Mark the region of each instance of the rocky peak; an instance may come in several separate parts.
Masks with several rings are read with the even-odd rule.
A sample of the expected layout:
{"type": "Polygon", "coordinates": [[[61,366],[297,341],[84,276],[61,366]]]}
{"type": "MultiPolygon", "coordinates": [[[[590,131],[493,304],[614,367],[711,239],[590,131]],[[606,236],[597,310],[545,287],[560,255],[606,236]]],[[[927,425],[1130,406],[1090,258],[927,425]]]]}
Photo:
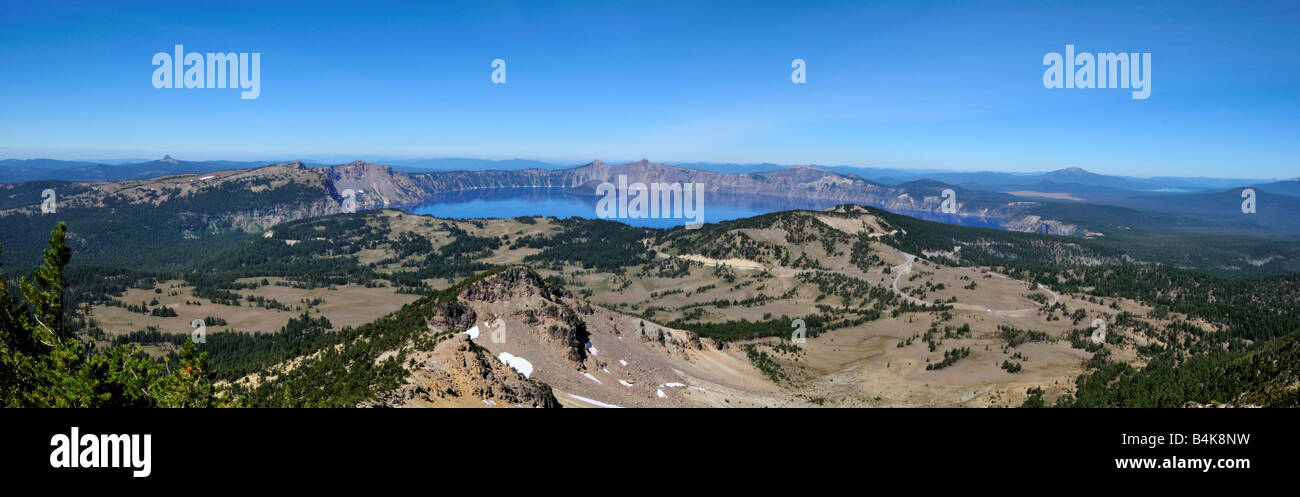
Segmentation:
{"type": "Polygon", "coordinates": [[[459,299],[469,306],[492,308],[504,305],[510,309],[510,319],[516,319],[523,324],[538,341],[547,345],[576,369],[583,369],[587,354],[584,345],[589,341],[590,335],[586,324],[570,304],[572,295],[560,288],[548,284],[537,274],[527,267],[512,266],[496,274],[484,278],[471,284],[459,295],[459,299]]]}
{"type": "Polygon", "coordinates": [[[406,383],[394,390],[381,393],[373,399],[360,403],[358,407],[475,407],[513,405],[525,407],[561,408],[549,385],[528,380],[472,342],[464,335],[456,335],[437,346],[431,355],[423,360],[419,369],[415,370],[406,383]]]}
{"type": "Polygon", "coordinates": [[[174,164],[178,164],[180,162],[173,158],[169,155],[163,155],[165,156],[158,161],[162,162],[174,164]]]}
{"type": "Polygon", "coordinates": [[[519,266],[512,266],[495,275],[487,277],[468,286],[461,295],[464,300],[493,302],[521,297],[527,297],[538,296],[551,301],[555,301],[562,297],[569,296],[568,292],[545,282],[539,275],[527,267],[519,266]]]}

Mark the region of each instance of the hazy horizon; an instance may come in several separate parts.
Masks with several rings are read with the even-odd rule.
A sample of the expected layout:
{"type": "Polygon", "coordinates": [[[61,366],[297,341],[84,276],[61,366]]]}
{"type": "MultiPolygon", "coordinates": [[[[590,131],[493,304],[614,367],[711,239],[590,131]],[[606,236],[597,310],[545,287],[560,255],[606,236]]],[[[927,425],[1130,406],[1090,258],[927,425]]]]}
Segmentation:
{"type": "MultiPolygon", "coordinates": [[[[491,158],[463,156],[414,156],[402,157],[386,155],[360,154],[343,154],[311,157],[305,156],[293,156],[276,159],[258,158],[236,158],[217,156],[190,157],[164,153],[148,158],[137,156],[122,156],[111,158],[89,155],[84,158],[71,158],[58,154],[0,155],[0,160],[51,160],[85,162],[107,165],[116,165],[159,160],[166,156],[181,161],[206,162],[226,161],[231,162],[264,162],[268,164],[295,161],[326,166],[344,164],[359,160],[377,164],[416,168],[400,162],[411,161],[463,160],[493,162],[526,161],[543,163],[560,168],[580,167],[598,160],[612,166],[635,162],[641,159],[544,159],[524,157],[491,158]]],[[[1062,170],[1076,168],[1091,173],[1109,176],[1144,179],[1155,178],[1183,178],[1269,180],[1281,181],[1300,178],[1300,176],[1281,176],[1267,177],[1243,175],[1221,176],[1191,175],[1144,175],[1103,173],[1085,167],[1069,166],[1031,170],[1004,170],[986,169],[972,170],[908,167],[879,165],[798,163],[794,164],[771,162],[734,162],[703,160],[665,161],[644,157],[653,163],[684,167],[704,164],[743,167],[772,166],[783,168],[801,167],[852,168],[871,170],[894,170],[920,174],[927,173],[960,174],[992,173],[997,174],[1028,175],[1044,174],[1062,170]]],[[[428,169],[435,172],[441,169],[428,169]]]]}

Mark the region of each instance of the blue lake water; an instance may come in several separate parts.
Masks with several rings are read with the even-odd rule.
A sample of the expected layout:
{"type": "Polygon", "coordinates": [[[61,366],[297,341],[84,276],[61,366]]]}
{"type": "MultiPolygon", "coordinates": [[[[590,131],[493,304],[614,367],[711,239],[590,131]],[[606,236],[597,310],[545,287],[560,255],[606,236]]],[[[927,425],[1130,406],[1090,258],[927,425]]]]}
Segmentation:
{"type": "MultiPolygon", "coordinates": [[[[574,194],[558,188],[506,188],[459,191],[438,194],[425,203],[405,209],[410,213],[452,219],[491,218],[509,218],[523,216],[535,216],[597,218],[596,206],[601,196],[574,194]]],[[[703,222],[708,223],[751,217],[768,213],[795,209],[822,210],[844,203],[839,201],[762,196],[744,196],[708,194],[702,210],[703,222]]],[[[998,221],[924,212],[899,212],[917,218],[953,224],[999,228],[998,221]]],[[[612,220],[639,227],[670,228],[686,224],[690,220],[677,218],[620,218],[612,220]]]]}

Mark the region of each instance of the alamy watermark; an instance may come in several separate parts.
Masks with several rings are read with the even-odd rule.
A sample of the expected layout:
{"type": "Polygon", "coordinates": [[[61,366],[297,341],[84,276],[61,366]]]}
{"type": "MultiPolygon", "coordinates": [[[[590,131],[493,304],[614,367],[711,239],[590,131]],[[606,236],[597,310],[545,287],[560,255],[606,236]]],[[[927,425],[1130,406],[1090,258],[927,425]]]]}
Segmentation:
{"type": "Polygon", "coordinates": [[[203,319],[194,319],[191,323],[192,330],[191,335],[191,340],[196,344],[202,344],[206,343],[206,337],[207,333],[206,328],[206,321],[203,319]]]}
{"type": "Polygon", "coordinates": [[[344,213],[355,213],[357,209],[357,191],[352,189],[346,189],[341,192],[341,208],[344,213]]]}
{"type": "Polygon", "coordinates": [[[791,342],[798,344],[805,344],[807,341],[807,329],[805,321],[802,319],[795,319],[791,322],[791,326],[794,330],[791,335],[791,342]]]}
{"type": "Polygon", "coordinates": [[[493,70],[491,74],[491,80],[493,84],[506,84],[506,63],[504,59],[497,58],[493,60],[491,64],[493,70]]]}
{"type": "Polygon", "coordinates": [[[489,332],[489,336],[492,343],[499,344],[505,343],[507,330],[505,321],[501,318],[497,318],[490,322],[485,322],[484,326],[489,332]]]}
{"type": "MultiPolygon", "coordinates": [[[[489,335],[491,342],[495,344],[502,344],[506,342],[507,332],[507,327],[506,322],[499,317],[491,321],[485,321],[480,325],[476,324],[465,331],[461,332],[461,334],[467,335],[470,340],[477,341],[482,334],[486,331],[489,335]]],[[[427,324],[428,328],[431,333],[438,333],[439,331],[431,324],[427,324]]]]}
{"type": "Polygon", "coordinates": [[[956,214],[958,207],[956,196],[956,192],[952,189],[944,189],[941,193],[942,200],[940,206],[941,213],[948,214],[956,214]]]}
{"type": "Polygon", "coordinates": [[[1097,317],[1091,324],[1091,326],[1094,330],[1091,336],[1091,341],[1095,344],[1104,344],[1106,340],[1107,328],[1107,324],[1105,320],[1097,317]]]}
{"type": "Polygon", "coordinates": [[[1146,99],[1150,97],[1152,80],[1151,52],[1089,53],[1075,53],[1075,46],[1067,43],[1064,56],[1057,52],[1050,52],[1044,55],[1042,64],[1049,67],[1044,72],[1042,81],[1045,88],[1051,89],[1068,88],[1132,88],[1131,99],[1146,99]]]}
{"type": "Polygon", "coordinates": [[[49,445],[53,448],[49,457],[50,468],[124,468],[132,470],[132,477],[148,477],[151,473],[151,434],[81,434],[78,426],[71,426],[69,434],[56,434],[51,437],[49,445]]]}
{"type": "Polygon", "coordinates": [[[806,63],[804,59],[798,58],[792,60],[791,67],[793,70],[791,74],[791,80],[793,84],[806,84],[806,63]]]}
{"type": "Polygon", "coordinates": [[[245,90],[240,93],[241,99],[257,99],[260,95],[260,52],[246,53],[247,52],[207,53],[192,52],[185,53],[183,45],[177,43],[174,47],[174,54],[159,52],[153,56],[152,63],[156,68],[153,73],[152,82],[154,88],[179,88],[192,89],[215,88],[235,88],[245,90]]]}
{"type": "Polygon", "coordinates": [[[55,214],[57,211],[57,198],[55,190],[51,189],[46,189],[41,192],[42,201],[40,205],[42,214],[55,214]]]}
{"type": "Polygon", "coordinates": [[[703,223],[703,202],[705,184],[699,183],[652,183],[648,185],[638,182],[629,185],[626,175],[618,175],[617,185],[607,182],[600,183],[596,189],[596,194],[602,196],[596,206],[596,216],[601,219],[620,219],[679,218],[688,220],[685,226],[689,229],[699,228],[703,223]]]}
{"type": "Polygon", "coordinates": [[[1241,196],[1243,200],[1241,204],[1241,212],[1244,214],[1255,214],[1257,211],[1256,200],[1257,202],[1257,195],[1255,189],[1247,188],[1242,191],[1241,196]]]}

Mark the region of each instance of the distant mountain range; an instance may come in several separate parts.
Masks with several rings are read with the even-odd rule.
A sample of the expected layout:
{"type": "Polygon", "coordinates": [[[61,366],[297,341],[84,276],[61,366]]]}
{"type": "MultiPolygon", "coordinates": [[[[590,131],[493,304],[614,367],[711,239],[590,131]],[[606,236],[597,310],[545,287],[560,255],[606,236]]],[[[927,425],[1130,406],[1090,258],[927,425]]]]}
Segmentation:
{"type": "MultiPolygon", "coordinates": [[[[1278,181],[1241,178],[1177,177],[1154,177],[1146,178],[1097,174],[1078,168],[1069,168],[1040,173],[967,172],[926,169],[875,168],[840,165],[831,166],[823,165],[794,166],[771,163],[745,164],[705,162],[679,162],[670,164],[681,168],[728,174],[746,174],[763,173],[796,167],[808,167],[860,178],[884,185],[894,185],[926,179],[974,190],[1077,194],[1087,197],[1101,197],[1113,193],[1219,191],[1242,187],[1251,187],[1279,195],[1300,196],[1300,178],[1278,181]]],[[[82,181],[112,181],[255,167],[290,161],[284,160],[245,161],[184,161],[167,156],[157,160],[123,159],[86,161],[71,161],[48,159],[0,159],[0,183],[46,180],[82,181]]],[[[494,160],[467,158],[394,158],[376,157],[366,162],[387,164],[396,171],[412,173],[447,171],[517,171],[529,169],[552,170],[570,169],[578,165],[523,159],[494,160]]],[[[303,160],[310,168],[340,163],[321,160],[303,160]]]]}
{"type": "Polygon", "coordinates": [[[931,179],[970,188],[1000,191],[1046,189],[1042,191],[1057,193],[1084,193],[1102,191],[1154,192],[1165,191],[1222,190],[1259,183],[1259,179],[1188,177],[1157,177],[1145,178],[1097,174],[1078,168],[1069,168],[1040,173],[972,172],[930,171],[921,172],[891,169],[868,169],[843,166],[833,166],[825,169],[846,174],[856,174],[870,180],[886,183],[894,183],[910,181],[917,179],[931,179]]]}
{"type": "Polygon", "coordinates": [[[11,183],[46,180],[57,180],[82,182],[115,181],[156,177],[179,174],[192,174],[234,169],[241,169],[262,166],[269,163],[262,161],[245,162],[229,161],[184,161],[165,156],[157,160],[123,164],[109,164],[78,161],[66,161],[47,159],[32,159],[24,160],[12,159],[0,160],[0,183],[11,183]]]}
{"type": "MultiPolygon", "coordinates": [[[[68,172],[128,171],[151,179],[59,181],[50,180],[0,184],[0,218],[7,224],[0,242],[32,244],[29,253],[39,254],[40,230],[47,230],[39,206],[44,188],[58,191],[59,217],[77,221],[84,243],[94,246],[96,238],[128,236],[123,223],[162,227],[147,238],[152,243],[190,239],[205,233],[261,230],[281,222],[341,212],[342,191],[352,189],[360,209],[415,206],[447,193],[527,188],[555,188],[577,195],[593,195],[601,182],[616,183],[621,175],[630,183],[700,183],[710,195],[809,199],[874,207],[913,217],[947,223],[1092,239],[1156,261],[1175,243],[1185,247],[1219,247],[1226,252],[1173,263],[1193,267],[1244,267],[1259,260],[1259,271],[1300,263],[1300,255],[1291,253],[1300,232],[1300,197],[1273,192],[1295,192],[1297,181],[1256,184],[1257,213],[1241,213],[1242,188],[1188,192],[1139,192],[1127,189],[1133,180],[1068,169],[1040,175],[1033,182],[1009,191],[975,189],[975,183],[952,184],[930,178],[890,184],[812,167],[789,167],[749,173],[724,173],[655,163],[648,160],[612,165],[599,161],[564,169],[546,169],[404,172],[389,166],[360,161],[331,166],[312,166],[299,161],[268,165],[224,161],[195,162],[164,159],[123,166],[66,164],[61,161],[21,161],[27,166],[69,178],[68,172]],[[1070,184],[1076,193],[1050,195],[1050,191],[1029,192],[1024,189],[1070,184]],[[956,192],[956,213],[942,213],[943,193],[947,188],[956,192]],[[90,235],[91,227],[104,233],[90,235]]],[[[1005,173],[975,173],[1014,177],[1005,173]]]]}
{"type": "MultiPolygon", "coordinates": [[[[831,166],[827,167],[708,163],[660,164],[644,160],[614,166],[598,161],[567,168],[539,161],[444,158],[440,159],[407,159],[399,164],[380,165],[360,160],[334,167],[291,160],[293,167],[319,170],[340,190],[350,188],[367,192],[362,201],[367,205],[407,205],[423,202],[440,193],[498,188],[562,188],[585,194],[594,193],[596,184],[626,175],[629,182],[703,183],[710,193],[805,198],[866,205],[940,221],[961,223],[968,218],[1014,230],[1067,235],[1144,226],[1179,226],[1231,231],[1250,230],[1269,237],[1300,235],[1300,180],[1266,182],[1244,179],[1188,178],[1139,178],[1097,174],[1076,167],[1041,173],[918,171],[831,166]],[[1239,207],[1244,186],[1258,190],[1259,215],[1242,218],[1239,207]],[[954,215],[940,213],[941,191],[950,188],[958,193],[958,212],[954,215]],[[1069,209],[1069,202],[1115,206],[1126,210],[1069,209]],[[1185,217],[1177,221],[1153,215],[1157,213],[1185,217]]],[[[79,182],[106,182],[257,168],[269,165],[264,161],[185,161],[166,156],[159,160],[117,165],[45,159],[0,161],[0,182],[10,183],[52,180],[79,182]]]]}
{"type": "Polygon", "coordinates": [[[1256,189],[1262,191],[1278,195],[1284,195],[1300,197],[1300,178],[1295,179],[1252,185],[1250,186],[1256,189]]]}

